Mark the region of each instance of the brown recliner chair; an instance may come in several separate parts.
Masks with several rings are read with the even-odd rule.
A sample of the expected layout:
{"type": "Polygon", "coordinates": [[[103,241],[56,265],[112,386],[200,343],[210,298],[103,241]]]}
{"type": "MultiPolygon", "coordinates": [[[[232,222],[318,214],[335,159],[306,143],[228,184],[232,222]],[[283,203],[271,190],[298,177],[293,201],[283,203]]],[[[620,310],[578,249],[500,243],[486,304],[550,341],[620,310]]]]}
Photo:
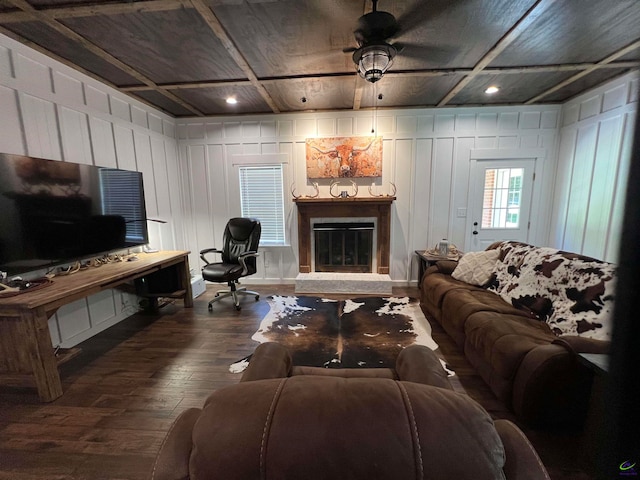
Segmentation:
{"type": "Polygon", "coordinates": [[[306,367],[292,367],[288,352],[281,345],[265,343],[258,347],[239,384],[217,390],[207,399],[203,409],[188,409],[176,419],[160,449],[152,473],[153,480],[202,479],[382,479],[527,479],[550,479],[534,449],[519,428],[507,420],[493,421],[483,408],[467,396],[453,392],[438,360],[431,350],[422,346],[409,346],[399,355],[395,371],[388,369],[378,369],[379,377],[374,372],[357,369],[327,370],[316,376],[306,367]],[[359,371],[366,377],[357,377],[359,371]]]}

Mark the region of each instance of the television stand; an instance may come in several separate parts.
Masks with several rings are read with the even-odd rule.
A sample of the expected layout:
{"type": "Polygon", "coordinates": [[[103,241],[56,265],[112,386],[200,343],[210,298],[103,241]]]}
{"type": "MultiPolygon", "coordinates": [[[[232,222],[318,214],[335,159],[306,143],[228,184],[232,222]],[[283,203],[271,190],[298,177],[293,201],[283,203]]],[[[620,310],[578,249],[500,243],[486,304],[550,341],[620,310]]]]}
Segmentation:
{"type": "Polygon", "coordinates": [[[148,285],[149,289],[144,294],[150,296],[182,298],[186,309],[193,306],[188,257],[189,251],[162,251],[157,253],[140,253],[138,261],[112,263],[83,270],[68,276],[55,277],[52,284],[44,288],[5,298],[0,298],[0,385],[21,386],[35,386],[42,401],[51,402],[63,394],[58,367],[62,363],[79,352],[77,348],[67,350],[64,355],[56,356],[52,344],[47,320],[62,306],[105,290],[117,287],[132,281],[148,285]]]}

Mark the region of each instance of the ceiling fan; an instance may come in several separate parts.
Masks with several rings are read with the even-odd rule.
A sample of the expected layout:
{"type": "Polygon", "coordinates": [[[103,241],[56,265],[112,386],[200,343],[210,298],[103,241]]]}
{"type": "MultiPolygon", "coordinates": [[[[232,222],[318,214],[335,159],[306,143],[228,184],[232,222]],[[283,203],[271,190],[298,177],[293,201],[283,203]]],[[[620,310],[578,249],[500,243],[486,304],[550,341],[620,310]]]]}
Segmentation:
{"type": "MultiPolygon", "coordinates": [[[[358,47],[348,47],[343,49],[344,54],[353,52],[352,58],[361,77],[372,83],[377,82],[391,66],[396,55],[412,45],[405,43],[389,43],[390,40],[405,34],[410,30],[418,26],[421,17],[424,12],[424,4],[420,1],[416,1],[413,6],[403,13],[398,20],[389,12],[377,10],[378,0],[372,0],[373,7],[371,12],[365,14],[358,19],[354,34],[358,47]]],[[[436,13],[433,9],[431,13],[436,13]]]]}
{"type": "Polygon", "coordinates": [[[369,82],[374,83],[381,79],[383,75],[393,63],[393,58],[398,54],[398,48],[386,41],[399,33],[400,27],[396,19],[391,13],[377,10],[378,0],[372,0],[373,6],[372,12],[365,14],[358,19],[354,34],[358,47],[348,47],[342,50],[346,53],[353,52],[353,60],[357,67],[358,73],[369,82]]]}

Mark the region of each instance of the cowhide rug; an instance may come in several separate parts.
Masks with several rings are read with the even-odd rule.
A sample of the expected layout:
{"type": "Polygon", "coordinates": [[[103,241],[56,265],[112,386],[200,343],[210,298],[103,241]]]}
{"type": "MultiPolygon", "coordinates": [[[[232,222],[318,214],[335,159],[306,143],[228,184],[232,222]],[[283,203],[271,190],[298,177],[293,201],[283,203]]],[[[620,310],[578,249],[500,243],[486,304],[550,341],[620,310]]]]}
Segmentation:
{"type": "MultiPolygon", "coordinates": [[[[435,351],[438,347],[431,335],[431,329],[419,306],[419,300],[407,297],[365,297],[339,301],[309,296],[272,296],[267,299],[271,307],[252,339],[260,343],[274,341],[286,346],[291,354],[294,365],[315,366],[330,368],[394,367],[396,358],[402,349],[415,343],[425,345],[435,351]]],[[[242,372],[248,364],[250,356],[231,365],[230,372],[242,372]]]]}

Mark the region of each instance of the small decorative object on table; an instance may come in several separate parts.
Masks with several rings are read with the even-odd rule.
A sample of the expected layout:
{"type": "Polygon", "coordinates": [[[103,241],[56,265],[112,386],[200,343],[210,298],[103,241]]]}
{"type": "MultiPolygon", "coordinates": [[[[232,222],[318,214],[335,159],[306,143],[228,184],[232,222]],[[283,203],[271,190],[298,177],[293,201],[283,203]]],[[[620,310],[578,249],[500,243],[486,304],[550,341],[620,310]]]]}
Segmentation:
{"type": "Polygon", "coordinates": [[[450,243],[445,239],[441,240],[443,241],[437,243],[434,248],[425,250],[424,255],[436,257],[440,257],[442,259],[458,260],[462,256],[462,252],[458,249],[456,245],[450,243]]]}
{"type": "Polygon", "coordinates": [[[26,280],[18,279],[7,281],[0,283],[0,298],[10,297],[45,287],[51,284],[53,282],[48,278],[42,277],[31,280],[26,280]]]}
{"type": "Polygon", "coordinates": [[[443,240],[438,243],[438,251],[441,256],[448,256],[449,252],[449,242],[445,239],[441,239],[443,240]]]}

